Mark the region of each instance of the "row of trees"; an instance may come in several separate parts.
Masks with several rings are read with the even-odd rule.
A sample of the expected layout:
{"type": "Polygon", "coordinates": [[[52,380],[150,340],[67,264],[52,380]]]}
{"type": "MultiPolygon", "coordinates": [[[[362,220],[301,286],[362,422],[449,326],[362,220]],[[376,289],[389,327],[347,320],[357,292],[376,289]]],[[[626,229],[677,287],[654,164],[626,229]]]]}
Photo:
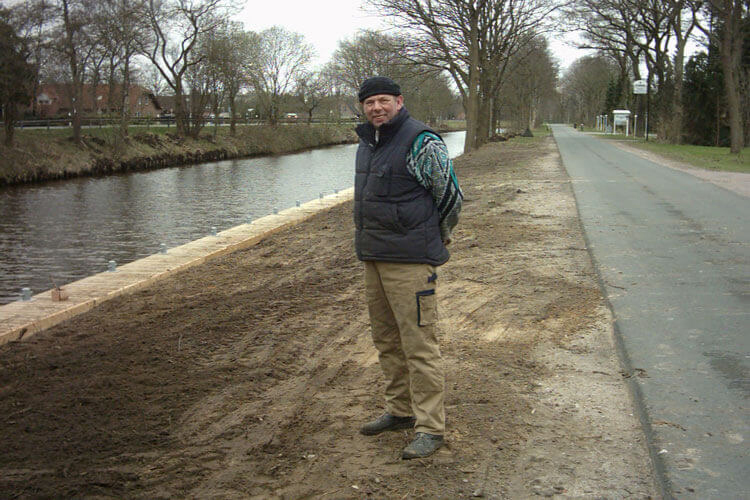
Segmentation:
{"type": "Polygon", "coordinates": [[[275,28],[261,34],[245,32],[242,26],[229,20],[238,7],[231,7],[226,0],[27,0],[6,11],[3,16],[23,41],[29,55],[28,62],[38,71],[31,82],[23,82],[26,88],[42,81],[66,82],[71,90],[73,135],[75,141],[80,142],[83,92],[87,83],[95,89],[99,83],[108,83],[111,94],[119,90],[119,96],[110,95],[109,104],[118,102],[122,120],[121,134],[126,135],[129,115],[126,102],[131,83],[137,78],[154,82],[154,87],[165,85],[173,96],[177,133],[183,135],[197,135],[203,125],[204,111],[212,107],[215,111],[225,99],[231,108],[239,92],[250,84],[273,104],[281,93],[287,91],[291,80],[302,77],[303,66],[312,56],[312,49],[302,41],[300,36],[275,28]]]}
{"type": "Polygon", "coordinates": [[[393,21],[394,30],[403,37],[402,60],[448,74],[461,97],[467,124],[465,151],[471,151],[487,141],[497,127],[503,113],[514,107],[516,117],[534,117],[538,108],[552,90],[556,80],[557,70],[544,41],[544,36],[552,31],[557,20],[555,16],[563,2],[547,0],[369,0],[369,4],[378,12],[387,16],[393,21]],[[502,93],[512,90],[522,91],[514,96],[502,93]]]}
{"type": "MultiPolygon", "coordinates": [[[[7,120],[14,120],[18,106],[26,106],[36,94],[39,82],[65,82],[70,89],[72,105],[71,117],[74,140],[80,142],[83,94],[87,83],[94,89],[101,83],[109,84],[109,103],[116,103],[121,119],[120,135],[126,137],[129,118],[127,98],[131,82],[146,84],[157,94],[167,92],[173,96],[177,134],[196,137],[204,126],[206,113],[229,109],[231,118],[230,129],[234,134],[237,115],[237,97],[251,92],[263,117],[274,123],[279,119],[283,103],[293,96],[310,117],[326,98],[335,100],[334,110],[338,114],[343,106],[356,113],[355,102],[345,97],[354,95],[362,78],[375,74],[392,74],[409,88],[411,107],[425,120],[436,120],[455,113],[455,99],[445,77],[433,68],[409,66],[398,60],[404,43],[398,38],[363,32],[351,40],[342,42],[333,60],[323,68],[314,71],[309,67],[315,52],[301,35],[276,26],[259,33],[244,30],[241,24],[229,20],[238,7],[227,0],[27,0],[9,9],[0,9],[3,45],[13,45],[13,50],[0,53],[3,69],[3,88],[23,90],[15,93],[2,92],[4,109],[7,120]],[[5,71],[6,61],[27,67],[27,72],[5,71]]],[[[12,142],[12,124],[6,134],[6,142],[12,142]]]]}
{"type": "MultiPolygon", "coordinates": [[[[430,122],[455,113],[456,93],[467,122],[465,150],[470,151],[490,139],[502,120],[520,130],[535,125],[540,117],[592,122],[594,116],[618,107],[629,107],[644,116],[644,99],[633,101],[631,81],[647,77],[654,104],[650,118],[660,136],[679,143],[696,112],[685,110],[686,95],[694,96],[701,70],[706,81],[720,68],[722,87],[714,110],[716,117],[726,112],[733,152],[741,148],[747,127],[748,63],[741,58],[748,31],[748,0],[367,0],[369,7],[394,24],[388,34],[365,31],[341,43],[329,64],[314,71],[310,68],[313,50],[300,35],[276,26],[256,34],[229,20],[238,7],[227,0],[27,0],[2,13],[3,64],[18,69],[3,72],[2,95],[6,117],[15,117],[12,102],[27,102],[40,81],[65,81],[71,85],[74,103],[81,103],[84,84],[109,83],[111,103],[120,102],[121,134],[127,135],[128,112],[125,98],[132,80],[151,81],[156,94],[162,84],[173,95],[178,134],[197,136],[204,124],[204,113],[229,109],[234,134],[238,95],[251,93],[263,115],[273,123],[279,118],[283,102],[293,96],[310,118],[327,98],[337,114],[345,105],[356,114],[356,88],[368,75],[390,75],[402,84],[411,113],[430,122]],[[585,32],[583,48],[596,49],[598,55],[576,61],[562,81],[557,80],[558,68],[544,38],[559,31],[563,15],[567,27],[585,32]],[[689,39],[703,32],[710,48],[706,59],[688,63],[686,79],[685,53],[689,39]]],[[[80,141],[81,110],[74,105],[72,120],[74,139],[80,141]]]]}
{"type": "Polygon", "coordinates": [[[686,99],[686,85],[692,85],[689,97],[695,97],[694,83],[697,69],[705,72],[702,78],[722,83],[722,88],[712,88],[722,94],[711,99],[721,104],[717,116],[726,113],[732,152],[738,153],[743,146],[748,128],[747,118],[742,111],[748,107],[749,66],[746,58],[750,47],[750,20],[748,16],[750,0],[574,0],[564,8],[569,18],[575,21],[574,27],[583,31],[585,38],[581,48],[596,49],[599,55],[578,61],[565,79],[564,103],[568,114],[573,114],[576,121],[589,121],[593,115],[617,107],[635,107],[640,116],[645,116],[644,100],[633,101],[632,80],[646,79],[654,106],[650,118],[660,137],[678,144],[686,137],[695,137],[695,114],[706,116],[706,109],[695,109],[707,103],[686,99]],[[695,58],[689,62],[690,78],[686,78],[686,52],[689,41],[699,36],[704,39],[708,53],[703,55],[704,61],[695,58]],[[595,83],[599,76],[608,73],[614,74],[605,85],[595,83]],[[593,102],[604,106],[595,112],[593,102]],[[710,66],[705,63],[708,59],[715,62],[710,66]],[[596,89],[587,94],[592,85],[596,89]]]}
{"type": "MultiPolygon", "coordinates": [[[[401,83],[412,113],[428,121],[456,114],[455,89],[468,122],[467,151],[488,140],[503,115],[512,115],[521,129],[537,119],[542,102],[553,97],[557,71],[543,37],[551,28],[551,15],[558,7],[545,0],[482,1],[436,0],[370,0],[370,5],[395,22],[392,35],[365,31],[341,43],[331,62],[315,72],[310,70],[313,51],[300,35],[277,27],[255,34],[228,20],[236,9],[226,0],[26,0],[2,15],[23,43],[25,59],[38,73],[22,87],[32,87],[42,81],[69,81],[74,103],[81,103],[85,84],[106,83],[120,92],[108,102],[121,102],[122,134],[127,134],[128,117],[126,99],[129,85],[134,79],[165,83],[173,97],[178,134],[197,135],[203,125],[203,111],[229,107],[234,131],[235,103],[240,92],[252,92],[268,120],[278,119],[282,100],[294,94],[309,116],[325,97],[342,98],[355,111],[356,102],[350,99],[363,79],[376,74],[390,75],[401,83]],[[517,99],[499,98],[510,93],[517,99]]],[[[74,140],[81,140],[81,108],[74,105],[72,116],[74,140]]]]}

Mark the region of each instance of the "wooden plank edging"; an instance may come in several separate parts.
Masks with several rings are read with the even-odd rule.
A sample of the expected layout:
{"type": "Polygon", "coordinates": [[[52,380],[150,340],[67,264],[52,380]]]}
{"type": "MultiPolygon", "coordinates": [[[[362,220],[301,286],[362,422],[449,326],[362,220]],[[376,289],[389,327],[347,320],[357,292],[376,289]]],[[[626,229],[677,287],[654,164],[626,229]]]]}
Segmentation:
{"type": "Polygon", "coordinates": [[[65,285],[63,289],[70,294],[68,300],[60,302],[52,301],[50,290],[34,295],[31,301],[18,301],[0,306],[0,344],[26,339],[37,333],[90,310],[101,303],[116,297],[133,293],[180,271],[203,263],[211,259],[253,246],[270,235],[303,222],[320,212],[353,199],[353,187],[341,192],[308,202],[259,219],[249,224],[244,224],[230,228],[213,236],[208,236],[168,250],[167,254],[155,254],[118,267],[117,271],[99,273],[65,285]]]}

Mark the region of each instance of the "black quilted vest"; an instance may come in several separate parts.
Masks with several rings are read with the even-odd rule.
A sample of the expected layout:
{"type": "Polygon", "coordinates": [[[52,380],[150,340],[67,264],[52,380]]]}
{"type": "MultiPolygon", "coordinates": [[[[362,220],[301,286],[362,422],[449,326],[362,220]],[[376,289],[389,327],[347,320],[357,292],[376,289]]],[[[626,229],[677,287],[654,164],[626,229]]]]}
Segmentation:
{"type": "Polygon", "coordinates": [[[375,143],[375,128],[369,123],[359,125],[356,130],[360,140],[356,158],[354,209],[355,235],[355,246],[358,259],[365,261],[379,261],[423,263],[439,266],[449,260],[449,252],[442,243],[439,226],[439,214],[430,193],[419,184],[407,168],[407,155],[416,137],[424,131],[432,131],[428,126],[410,117],[403,107],[389,123],[381,125],[379,141],[375,143]]]}

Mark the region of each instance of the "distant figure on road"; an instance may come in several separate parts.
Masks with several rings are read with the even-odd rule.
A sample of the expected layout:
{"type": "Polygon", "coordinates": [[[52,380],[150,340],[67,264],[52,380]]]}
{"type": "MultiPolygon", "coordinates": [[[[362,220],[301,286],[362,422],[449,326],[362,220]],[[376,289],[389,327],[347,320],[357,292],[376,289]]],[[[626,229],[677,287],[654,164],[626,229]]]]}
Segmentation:
{"type": "Polygon", "coordinates": [[[442,446],[445,429],[444,398],[444,369],[436,333],[437,310],[436,293],[437,267],[449,260],[448,244],[459,215],[463,196],[457,181],[447,149],[441,138],[426,125],[412,118],[404,107],[400,87],[391,78],[376,76],[363,81],[358,96],[367,121],[356,128],[360,140],[356,160],[354,217],[356,230],[355,245],[358,258],[365,263],[365,285],[373,339],[386,380],[385,395],[386,413],[361,428],[361,434],[373,435],[390,430],[416,428],[415,438],[403,451],[403,459],[428,457],[442,446]]]}

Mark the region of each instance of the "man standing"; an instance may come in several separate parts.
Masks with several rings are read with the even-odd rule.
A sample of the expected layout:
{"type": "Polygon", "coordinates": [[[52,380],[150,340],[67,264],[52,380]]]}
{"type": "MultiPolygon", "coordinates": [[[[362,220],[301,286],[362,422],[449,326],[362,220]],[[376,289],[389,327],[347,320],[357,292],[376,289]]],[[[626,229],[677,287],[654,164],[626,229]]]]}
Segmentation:
{"type": "Polygon", "coordinates": [[[443,364],[436,335],[437,306],[436,299],[436,268],[449,260],[448,245],[461,208],[462,195],[445,145],[439,136],[426,125],[412,118],[404,107],[400,87],[388,77],[372,77],[362,83],[358,94],[367,122],[356,127],[360,140],[356,158],[354,217],[356,229],[355,245],[358,258],[365,263],[365,285],[373,338],[386,381],[385,395],[386,413],[361,428],[361,434],[373,435],[390,430],[416,428],[416,437],[403,451],[403,459],[428,457],[442,446],[445,429],[443,364]]]}

